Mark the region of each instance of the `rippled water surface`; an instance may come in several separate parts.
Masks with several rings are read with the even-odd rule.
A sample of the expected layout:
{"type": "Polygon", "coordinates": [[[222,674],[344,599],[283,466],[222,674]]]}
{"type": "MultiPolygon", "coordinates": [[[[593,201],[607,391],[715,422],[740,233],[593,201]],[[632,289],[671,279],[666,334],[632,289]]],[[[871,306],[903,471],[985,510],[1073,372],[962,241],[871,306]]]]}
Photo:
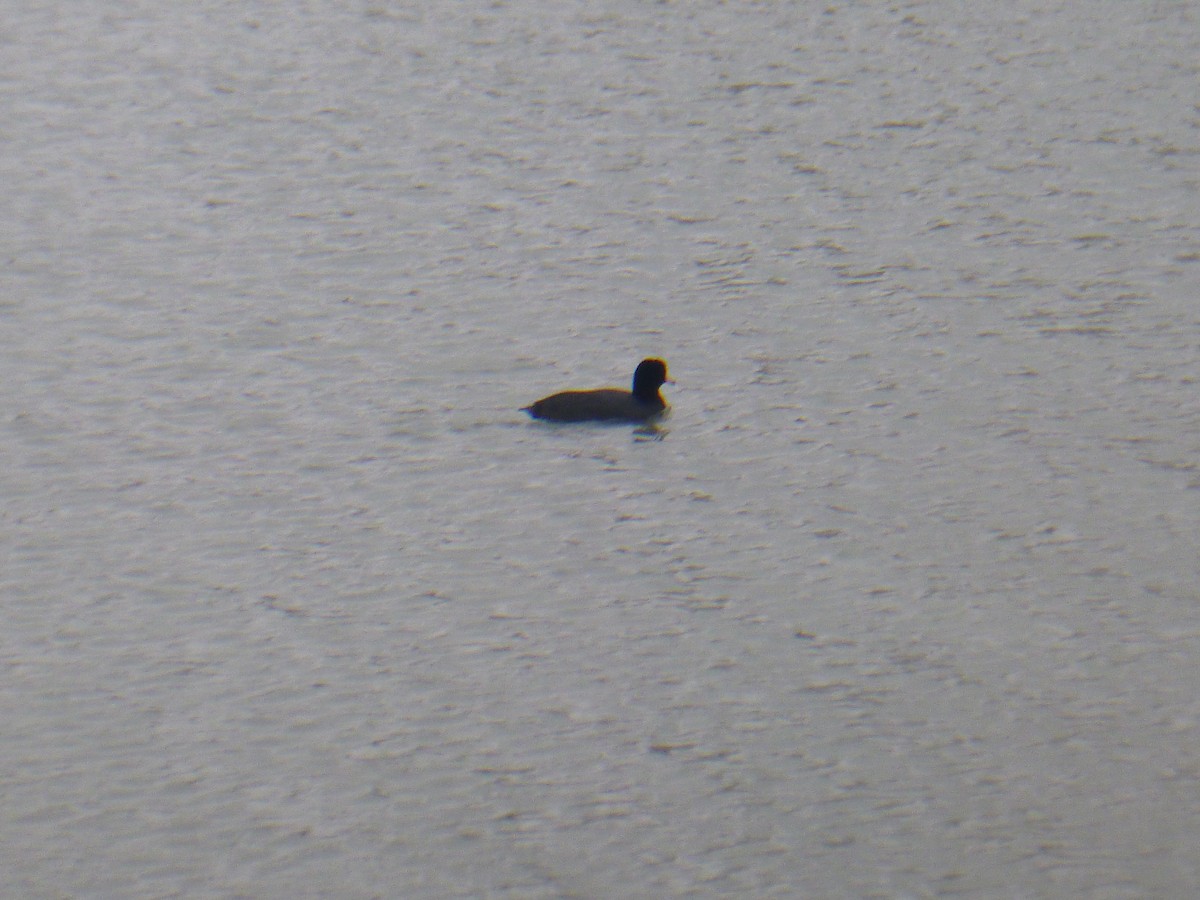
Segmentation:
{"type": "Polygon", "coordinates": [[[26,897],[1189,897],[1200,887],[1200,603],[1196,558],[1200,505],[1200,124],[1197,8],[1188,2],[894,3],[200,2],[92,2],[11,7],[0,42],[0,262],[0,623],[0,864],[7,890],[26,897]],[[645,355],[671,362],[673,415],[660,433],[531,423],[517,408],[558,388],[622,384],[645,355]]]}

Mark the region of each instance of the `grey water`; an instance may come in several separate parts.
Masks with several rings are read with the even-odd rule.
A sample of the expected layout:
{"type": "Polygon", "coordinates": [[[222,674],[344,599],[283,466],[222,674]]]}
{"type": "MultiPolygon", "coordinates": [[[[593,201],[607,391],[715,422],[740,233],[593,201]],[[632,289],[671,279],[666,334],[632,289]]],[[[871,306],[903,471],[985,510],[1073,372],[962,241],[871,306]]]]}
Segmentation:
{"type": "Polygon", "coordinates": [[[1200,609],[1196,537],[1200,523],[1200,199],[1199,10],[1189,2],[840,3],[450,2],[82,2],[6,5],[0,44],[0,863],[6,895],[26,897],[1189,897],[1200,888],[1200,609]],[[518,408],[556,389],[626,384],[637,360],[655,354],[670,362],[672,415],[659,432],[532,423],[518,408]]]}

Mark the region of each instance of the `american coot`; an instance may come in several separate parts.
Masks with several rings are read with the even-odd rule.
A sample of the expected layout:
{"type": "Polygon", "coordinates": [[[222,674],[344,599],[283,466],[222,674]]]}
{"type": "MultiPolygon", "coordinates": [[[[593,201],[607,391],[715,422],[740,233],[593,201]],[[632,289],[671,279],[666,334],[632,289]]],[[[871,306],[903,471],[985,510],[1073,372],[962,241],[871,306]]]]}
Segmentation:
{"type": "Polygon", "coordinates": [[[642,361],[635,370],[631,392],[615,388],[581,391],[566,391],[543,398],[524,408],[533,418],[561,422],[603,421],[616,422],[649,422],[662,416],[668,408],[658,389],[669,381],[665,362],[659,359],[650,358],[642,361]]]}

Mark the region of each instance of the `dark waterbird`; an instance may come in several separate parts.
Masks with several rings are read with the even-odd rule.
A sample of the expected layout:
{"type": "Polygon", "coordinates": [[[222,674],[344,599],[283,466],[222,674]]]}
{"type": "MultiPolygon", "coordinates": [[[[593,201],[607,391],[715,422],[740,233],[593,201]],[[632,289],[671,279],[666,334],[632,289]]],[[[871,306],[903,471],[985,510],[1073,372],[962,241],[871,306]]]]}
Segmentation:
{"type": "Polygon", "coordinates": [[[642,361],[635,370],[631,391],[614,388],[579,391],[565,391],[548,396],[524,408],[533,418],[559,422],[574,422],[597,421],[643,423],[653,421],[662,416],[668,408],[659,391],[662,385],[669,382],[666,364],[662,359],[649,358],[642,361]]]}

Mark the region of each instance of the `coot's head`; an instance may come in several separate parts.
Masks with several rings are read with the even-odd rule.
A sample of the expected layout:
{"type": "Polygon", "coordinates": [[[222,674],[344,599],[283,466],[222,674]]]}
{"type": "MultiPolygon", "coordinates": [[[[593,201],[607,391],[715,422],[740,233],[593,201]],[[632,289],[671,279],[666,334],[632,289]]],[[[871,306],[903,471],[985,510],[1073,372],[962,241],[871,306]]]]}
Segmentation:
{"type": "Polygon", "coordinates": [[[663,360],[655,358],[649,358],[642,361],[637,367],[633,376],[632,393],[637,399],[645,401],[655,400],[658,396],[659,388],[669,381],[666,364],[663,360]]]}

